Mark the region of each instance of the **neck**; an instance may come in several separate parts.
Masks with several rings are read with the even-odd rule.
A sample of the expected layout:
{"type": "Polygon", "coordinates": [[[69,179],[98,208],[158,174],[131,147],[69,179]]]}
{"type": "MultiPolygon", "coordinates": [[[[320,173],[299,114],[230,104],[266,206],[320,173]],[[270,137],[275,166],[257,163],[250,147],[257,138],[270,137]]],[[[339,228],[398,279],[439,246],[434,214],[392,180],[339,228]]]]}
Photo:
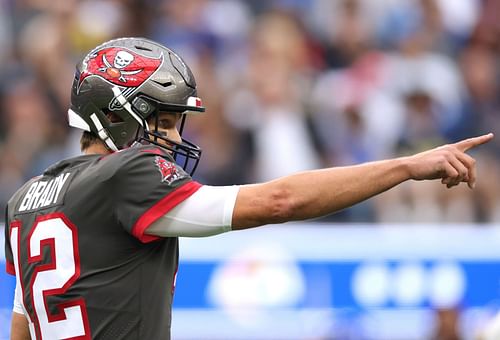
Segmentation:
{"type": "Polygon", "coordinates": [[[83,150],[83,153],[87,155],[94,154],[107,154],[111,153],[111,151],[105,147],[103,143],[94,143],[87,148],[83,150]]]}

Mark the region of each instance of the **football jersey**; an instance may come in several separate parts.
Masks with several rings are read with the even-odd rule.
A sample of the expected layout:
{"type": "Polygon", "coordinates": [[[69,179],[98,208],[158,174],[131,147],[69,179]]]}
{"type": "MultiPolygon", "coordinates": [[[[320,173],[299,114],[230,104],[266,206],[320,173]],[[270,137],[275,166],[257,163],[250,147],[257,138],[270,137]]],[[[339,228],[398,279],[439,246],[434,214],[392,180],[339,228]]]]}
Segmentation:
{"type": "Polygon", "coordinates": [[[44,174],[29,181],[10,200],[7,207],[6,246],[7,272],[15,275],[22,289],[23,307],[30,323],[31,335],[37,339],[60,339],[64,338],[93,339],[170,339],[171,309],[178,259],[178,239],[152,236],[145,233],[148,226],[199,189],[201,185],[190,178],[174,161],[171,156],[153,145],[140,145],[107,155],[85,155],[62,161],[47,169],[44,174]]]}

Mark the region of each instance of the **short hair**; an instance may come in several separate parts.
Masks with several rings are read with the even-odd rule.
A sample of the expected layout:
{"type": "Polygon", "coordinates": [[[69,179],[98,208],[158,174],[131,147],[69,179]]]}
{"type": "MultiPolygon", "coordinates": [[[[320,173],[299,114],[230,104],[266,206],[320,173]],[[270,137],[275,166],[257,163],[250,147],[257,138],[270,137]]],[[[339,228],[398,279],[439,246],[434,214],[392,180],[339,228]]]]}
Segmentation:
{"type": "Polygon", "coordinates": [[[83,131],[80,141],[80,147],[82,152],[86,150],[88,148],[93,145],[101,142],[101,141],[98,136],[91,132],[85,131],[83,131]]]}

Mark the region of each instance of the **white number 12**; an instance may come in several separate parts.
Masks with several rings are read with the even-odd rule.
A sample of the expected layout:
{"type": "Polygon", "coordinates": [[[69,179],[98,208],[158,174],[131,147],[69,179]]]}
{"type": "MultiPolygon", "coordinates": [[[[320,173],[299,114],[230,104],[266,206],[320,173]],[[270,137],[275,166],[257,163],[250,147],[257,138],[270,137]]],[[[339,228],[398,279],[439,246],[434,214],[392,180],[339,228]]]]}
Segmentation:
{"type": "MultiPolygon", "coordinates": [[[[78,239],[76,227],[62,214],[56,213],[38,218],[28,238],[28,263],[33,264],[42,261],[42,251],[44,247],[50,247],[50,261],[36,266],[33,272],[30,286],[23,285],[23,290],[30,289],[33,305],[33,314],[29,316],[34,326],[35,334],[37,339],[90,339],[90,334],[87,314],[83,298],[71,300],[57,305],[58,313],[54,314],[49,311],[47,297],[53,295],[64,294],[80,275],[80,263],[78,247],[78,239]]],[[[22,226],[13,224],[11,228],[10,240],[14,256],[14,260],[17,273],[21,273],[18,254],[19,240],[20,230],[14,230],[22,226]]]]}

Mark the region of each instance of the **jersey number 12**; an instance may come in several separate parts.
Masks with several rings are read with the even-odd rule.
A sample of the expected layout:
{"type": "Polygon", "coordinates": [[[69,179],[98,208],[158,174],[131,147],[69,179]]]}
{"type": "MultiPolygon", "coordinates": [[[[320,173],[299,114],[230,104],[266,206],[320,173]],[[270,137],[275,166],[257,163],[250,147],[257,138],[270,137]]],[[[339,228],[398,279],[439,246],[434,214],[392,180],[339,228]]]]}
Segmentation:
{"type": "MultiPolygon", "coordinates": [[[[24,289],[30,289],[33,306],[33,313],[28,313],[35,330],[37,339],[90,339],[90,333],[87,314],[83,298],[73,299],[57,305],[58,313],[50,313],[46,297],[63,294],[73,285],[80,275],[80,263],[78,247],[78,237],[76,228],[61,212],[38,217],[26,243],[28,255],[28,263],[35,265],[30,283],[23,285],[23,297],[26,296],[24,289]],[[49,247],[50,261],[38,264],[42,259],[42,252],[45,247],[49,247]]],[[[19,260],[20,232],[21,225],[19,221],[15,221],[11,225],[10,241],[17,273],[22,273],[19,260]]]]}

